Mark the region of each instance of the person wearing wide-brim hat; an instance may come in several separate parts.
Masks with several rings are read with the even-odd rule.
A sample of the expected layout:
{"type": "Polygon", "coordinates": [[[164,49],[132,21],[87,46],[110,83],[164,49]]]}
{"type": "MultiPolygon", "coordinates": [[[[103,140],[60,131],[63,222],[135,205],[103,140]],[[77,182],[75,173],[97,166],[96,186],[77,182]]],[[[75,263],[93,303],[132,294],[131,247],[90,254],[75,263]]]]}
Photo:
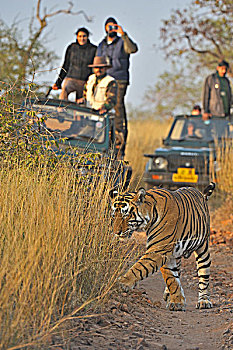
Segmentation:
{"type": "Polygon", "coordinates": [[[95,57],[94,58],[93,63],[88,65],[88,67],[94,68],[103,67],[109,68],[113,66],[107,61],[107,59],[105,57],[97,56],[95,57]]]}
{"type": "Polygon", "coordinates": [[[94,74],[90,75],[84,87],[83,93],[83,97],[77,101],[80,104],[84,104],[87,106],[99,111],[100,115],[106,113],[110,110],[116,105],[117,97],[117,84],[115,79],[106,73],[107,69],[112,65],[105,59],[107,58],[99,56],[94,58],[93,63],[88,65],[88,67],[92,68],[94,74]]]}

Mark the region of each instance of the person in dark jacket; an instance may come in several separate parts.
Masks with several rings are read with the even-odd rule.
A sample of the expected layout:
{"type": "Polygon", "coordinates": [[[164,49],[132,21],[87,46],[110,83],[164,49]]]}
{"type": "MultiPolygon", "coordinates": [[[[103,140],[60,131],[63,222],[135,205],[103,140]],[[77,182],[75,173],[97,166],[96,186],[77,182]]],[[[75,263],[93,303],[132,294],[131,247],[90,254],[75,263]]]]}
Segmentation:
{"type": "Polygon", "coordinates": [[[230,82],[226,76],[229,65],[227,61],[221,60],[218,65],[216,72],[212,74],[207,77],[204,83],[202,95],[203,113],[203,119],[206,120],[212,116],[223,117],[230,115],[230,111],[232,95],[231,91],[230,82]]]}
{"type": "Polygon", "coordinates": [[[52,87],[55,90],[63,88],[59,97],[61,99],[67,100],[70,93],[72,92],[76,92],[76,100],[82,97],[84,85],[92,71],[88,65],[92,63],[95,56],[96,50],[97,47],[90,42],[89,37],[89,32],[86,28],[82,27],[77,30],[75,34],[77,38],[76,41],[68,46],[65,55],[65,59],[58,78],[55,83],[52,87]]]}
{"type": "Polygon", "coordinates": [[[127,88],[129,84],[129,74],[130,58],[130,54],[138,52],[138,46],[129,38],[127,34],[117,22],[113,17],[109,17],[105,23],[105,30],[107,34],[105,38],[101,41],[97,48],[96,56],[104,56],[112,66],[111,68],[107,70],[108,74],[115,78],[118,86],[117,101],[115,108],[116,113],[115,122],[116,132],[123,134],[125,142],[124,146],[122,148],[122,156],[124,156],[125,150],[125,146],[128,132],[127,125],[127,118],[124,99],[126,94],[127,88]]]}

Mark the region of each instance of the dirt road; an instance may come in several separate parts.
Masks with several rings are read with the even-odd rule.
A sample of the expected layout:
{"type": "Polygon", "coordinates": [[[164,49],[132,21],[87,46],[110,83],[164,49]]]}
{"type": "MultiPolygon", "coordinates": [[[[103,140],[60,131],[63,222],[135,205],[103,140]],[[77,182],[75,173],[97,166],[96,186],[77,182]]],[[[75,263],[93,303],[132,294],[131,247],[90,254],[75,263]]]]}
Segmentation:
{"type": "Polygon", "coordinates": [[[164,286],[161,274],[158,273],[141,282],[138,288],[129,293],[123,293],[120,297],[117,293],[110,301],[104,313],[95,318],[79,321],[77,330],[77,323],[75,324],[69,342],[66,338],[66,345],[58,349],[85,350],[103,349],[110,350],[121,350],[130,349],[141,350],[146,349],[181,350],[202,350],[233,349],[233,236],[220,234],[213,233],[211,238],[212,242],[211,248],[212,266],[210,287],[212,296],[213,308],[208,310],[198,310],[194,307],[197,301],[198,287],[197,275],[194,258],[183,261],[181,282],[186,296],[187,307],[186,312],[174,312],[168,311],[162,298],[164,286]]]}

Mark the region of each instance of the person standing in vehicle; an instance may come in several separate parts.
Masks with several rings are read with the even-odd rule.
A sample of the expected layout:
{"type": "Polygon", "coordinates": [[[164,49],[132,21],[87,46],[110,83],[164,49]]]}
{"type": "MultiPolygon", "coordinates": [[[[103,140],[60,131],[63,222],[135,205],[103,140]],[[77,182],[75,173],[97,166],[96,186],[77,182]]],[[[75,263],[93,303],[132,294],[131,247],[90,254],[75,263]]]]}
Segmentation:
{"type": "Polygon", "coordinates": [[[208,76],[205,81],[203,88],[202,96],[203,112],[203,119],[206,120],[213,116],[221,117],[230,116],[230,111],[232,96],[230,84],[229,80],[226,76],[229,65],[227,61],[221,60],[218,65],[216,72],[208,76]]]}
{"type": "Polygon", "coordinates": [[[124,156],[125,150],[125,146],[127,138],[128,131],[127,124],[127,118],[125,104],[125,97],[128,85],[129,85],[129,76],[130,54],[138,52],[138,46],[131,40],[127,34],[117,22],[114,17],[109,17],[105,23],[105,31],[107,35],[100,43],[97,48],[96,56],[104,56],[111,63],[112,67],[106,71],[107,73],[116,79],[118,87],[117,102],[115,109],[116,113],[115,120],[116,133],[123,134],[124,140],[124,145],[122,148],[122,156],[124,156]]]}
{"type": "Polygon", "coordinates": [[[71,92],[76,92],[76,100],[82,97],[84,85],[87,80],[89,76],[92,72],[88,65],[92,63],[96,52],[97,47],[90,42],[89,37],[89,32],[86,28],[82,27],[76,31],[76,41],[68,46],[65,55],[65,59],[58,78],[55,83],[51,88],[55,90],[62,89],[59,99],[68,100],[68,97],[71,92]]]}
{"type": "Polygon", "coordinates": [[[90,75],[84,87],[83,93],[83,97],[76,101],[80,104],[84,104],[89,107],[96,110],[101,114],[104,114],[111,110],[116,105],[117,97],[117,84],[115,79],[111,76],[106,73],[108,68],[112,66],[106,61],[105,57],[98,57],[100,56],[94,58],[93,63],[88,66],[93,69],[94,74],[90,75]]]}

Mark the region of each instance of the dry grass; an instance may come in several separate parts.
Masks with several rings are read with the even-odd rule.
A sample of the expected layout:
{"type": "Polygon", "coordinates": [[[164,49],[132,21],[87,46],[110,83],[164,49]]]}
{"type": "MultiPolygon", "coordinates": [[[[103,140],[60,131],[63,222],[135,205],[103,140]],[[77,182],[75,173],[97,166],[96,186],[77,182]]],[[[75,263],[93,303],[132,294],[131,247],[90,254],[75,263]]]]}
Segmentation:
{"type": "Polygon", "coordinates": [[[228,140],[224,148],[219,147],[217,153],[217,161],[219,170],[218,171],[217,175],[218,181],[218,185],[219,189],[226,193],[231,194],[233,193],[233,142],[232,140],[228,140]]]}
{"type": "Polygon", "coordinates": [[[154,153],[154,150],[161,145],[162,139],[166,137],[171,124],[172,120],[166,120],[162,121],[150,119],[146,120],[134,120],[130,121],[129,126],[129,131],[128,140],[125,159],[129,162],[133,169],[133,175],[132,188],[134,189],[144,185],[142,178],[147,160],[147,158],[143,156],[145,152],[146,153],[154,153]]]}
{"type": "Polygon", "coordinates": [[[217,169],[218,167],[217,176],[217,195],[211,199],[211,203],[215,202],[215,208],[214,213],[212,216],[212,221],[215,228],[219,230],[227,230],[232,231],[233,229],[233,174],[233,141],[229,139],[226,143],[224,148],[222,147],[217,147],[217,169]]]}
{"type": "Polygon", "coordinates": [[[47,169],[39,169],[32,171],[19,167],[0,172],[0,204],[1,208],[0,241],[0,258],[1,262],[0,281],[0,347],[17,349],[26,343],[31,344],[40,342],[53,329],[67,319],[67,315],[75,314],[82,315],[88,312],[88,308],[105,299],[123,268],[125,263],[134,252],[133,243],[127,242],[120,244],[111,233],[110,217],[108,211],[109,206],[108,189],[111,185],[100,179],[97,184],[95,181],[88,186],[84,183],[77,184],[75,172],[64,166],[54,170],[53,176],[48,178],[47,169]]]}
{"type": "MultiPolygon", "coordinates": [[[[107,299],[118,277],[131,259],[135,259],[137,248],[133,241],[119,243],[111,233],[108,192],[112,185],[109,179],[100,178],[98,182],[93,181],[90,185],[83,181],[77,181],[75,172],[65,165],[55,168],[52,177],[46,168],[42,167],[32,171],[24,167],[17,167],[6,170],[0,170],[0,259],[1,263],[0,280],[0,348],[18,349],[29,343],[28,348],[32,348],[45,340],[47,335],[55,330],[59,332],[59,326],[72,316],[81,317],[107,299]]],[[[133,180],[131,185],[133,189],[143,184],[142,177],[147,159],[143,157],[143,153],[150,153],[161,144],[162,138],[166,136],[171,121],[136,120],[129,123],[129,134],[126,157],[133,169],[133,180]]],[[[221,169],[219,176],[219,187],[223,189],[227,187],[231,193],[233,188],[232,145],[229,145],[224,154],[219,154],[219,162],[221,169]]]]}

